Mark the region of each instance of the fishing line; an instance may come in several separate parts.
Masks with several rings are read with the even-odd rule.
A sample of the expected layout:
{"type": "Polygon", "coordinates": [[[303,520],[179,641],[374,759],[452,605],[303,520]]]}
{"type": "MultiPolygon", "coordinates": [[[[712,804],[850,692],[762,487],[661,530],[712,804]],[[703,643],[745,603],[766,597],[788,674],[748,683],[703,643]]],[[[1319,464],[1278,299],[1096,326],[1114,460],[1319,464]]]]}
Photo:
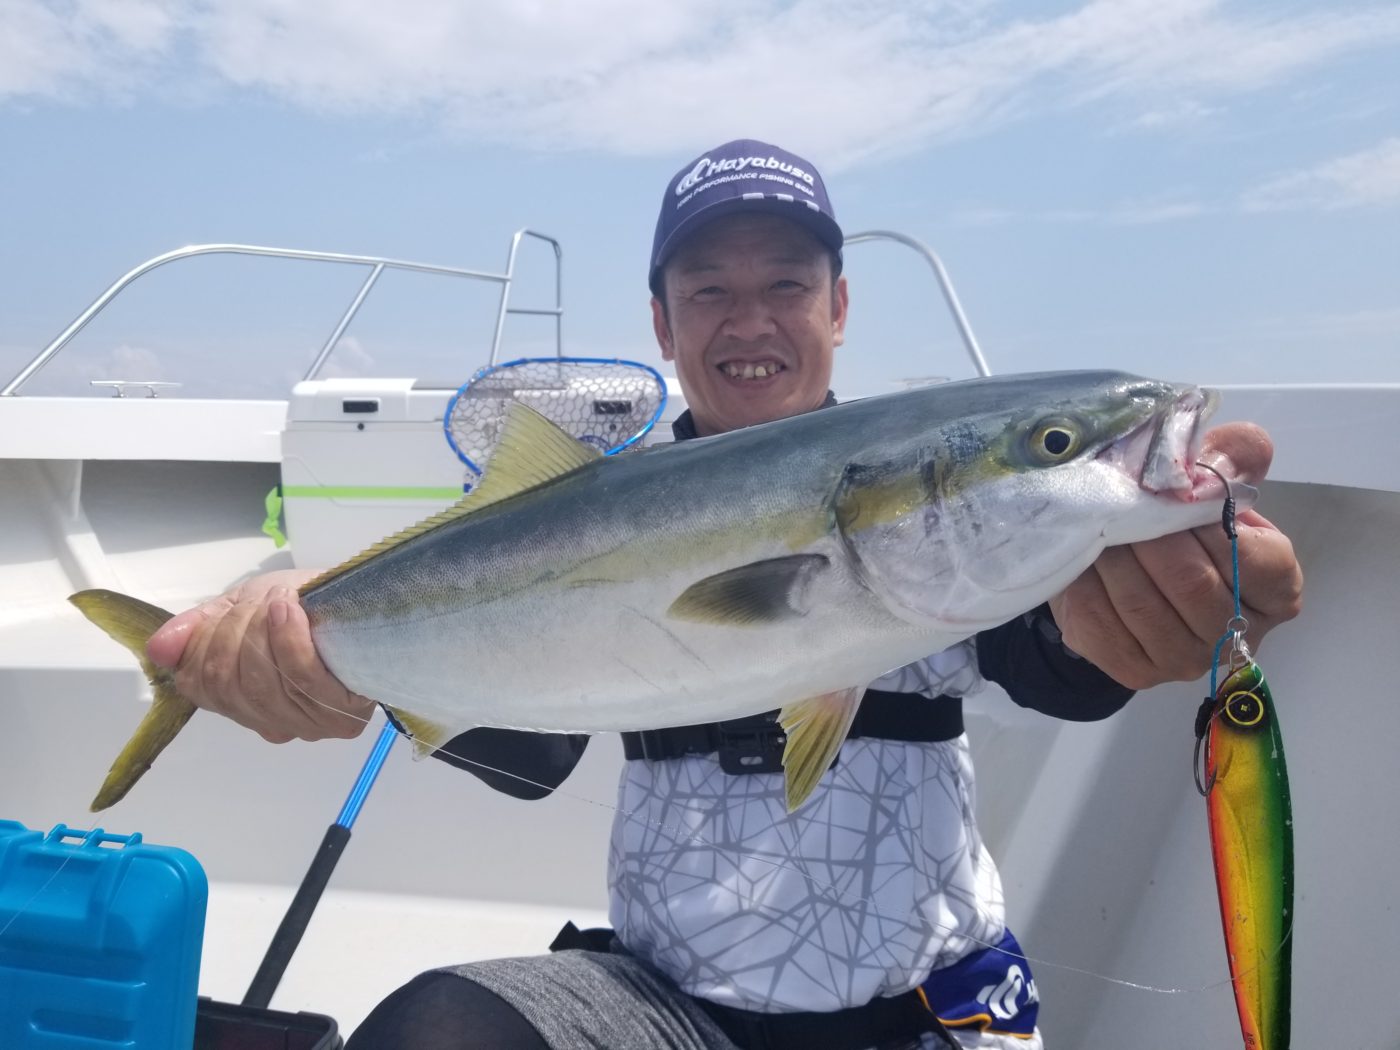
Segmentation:
{"type": "MultiPolygon", "coordinates": [[[[1194,995],[1230,985],[1254,971],[1246,971],[1237,978],[1226,978],[1195,986],[1164,986],[1118,978],[1089,969],[1011,951],[967,933],[954,926],[923,917],[933,928],[1010,957],[1044,967],[1089,977],[1117,986],[1163,995],[1194,995]]],[[[667,834],[676,845],[695,845],[719,851],[721,847],[703,838],[699,832],[629,813],[617,806],[557,787],[539,783],[528,778],[452,752],[445,745],[435,746],[423,743],[427,753],[440,753],[455,760],[573,800],[608,810],[625,820],[667,834]]],[[[888,922],[908,922],[907,918],[898,919],[877,909],[873,898],[851,894],[817,877],[795,864],[748,853],[745,859],[779,870],[790,871],[802,877],[813,888],[840,904],[866,904],[868,914],[888,922]]],[[[246,640],[245,644],[267,662],[288,685],[314,704],[369,726],[373,719],[348,712],[312,696],[280,669],[254,640],[246,640]]]]}
{"type": "MultiPolygon", "coordinates": [[[[1038,966],[1084,976],[1120,987],[1161,995],[1196,995],[1230,985],[1254,972],[1246,971],[1236,978],[1228,978],[1191,986],[1165,986],[1115,977],[1090,969],[1009,950],[954,927],[922,915],[923,920],[934,928],[1000,954],[1038,966]]],[[[424,745],[430,753],[440,752],[455,760],[582,803],[607,810],[627,821],[667,834],[676,845],[695,845],[719,851],[721,847],[707,840],[697,831],[628,813],[618,806],[567,790],[534,781],[525,776],[456,754],[443,746],[424,745]]],[[[794,864],[748,852],[747,861],[798,874],[815,890],[840,903],[865,905],[869,915],[888,922],[907,922],[908,918],[896,918],[876,908],[874,898],[854,895],[794,864]]],[[[373,718],[351,713],[313,696],[290,678],[254,640],[246,639],[245,646],[266,662],[289,687],[315,705],[368,726],[373,724],[373,718]]],[[[0,937],[40,898],[71,860],[71,855],[60,866],[0,930],[0,937]]]]}
{"type": "MultiPolygon", "coordinates": [[[[1009,957],[1047,968],[1076,974],[1121,987],[1162,995],[1194,995],[1231,985],[1254,971],[1244,971],[1239,976],[1192,986],[1165,986],[1119,978],[1089,969],[1008,950],[944,923],[921,916],[933,928],[1009,957]]],[[[696,845],[719,851],[721,847],[705,839],[700,832],[629,813],[617,806],[557,787],[534,781],[525,776],[456,754],[443,746],[433,747],[414,740],[430,753],[439,752],[455,760],[576,801],[607,810],[627,821],[664,833],[677,845],[696,845]]],[[[749,853],[747,860],[778,870],[790,871],[804,879],[813,889],[840,903],[865,905],[869,915],[891,922],[908,922],[907,918],[897,919],[876,909],[874,898],[852,894],[818,878],[798,865],[749,853]]],[[[346,711],[311,695],[278,666],[269,653],[251,639],[245,639],[246,646],[266,663],[288,687],[315,705],[368,726],[374,719],[346,711]]],[[[70,856],[0,931],[0,937],[37,900],[68,863],[70,856]]],[[[1233,624],[1240,619],[1238,548],[1232,543],[1235,613],[1233,624]]],[[[1212,693],[1214,689],[1219,650],[1232,633],[1228,629],[1217,644],[1212,667],[1212,693]]],[[[1282,950],[1292,932],[1292,923],[1274,954],[1282,950]]],[[[1233,526],[1233,499],[1226,504],[1228,519],[1233,526]]]]}
{"type": "MultiPolygon", "coordinates": [[[[10,919],[0,930],[0,938],[3,938],[5,934],[21,916],[25,914],[45,892],[72,860],[75,854],[71,850],[64,858],[62,862],[33,894],[28,901],[16,911],[10,919]]],[[[58,839],[60,845],[63,839],[58,839]]]]}

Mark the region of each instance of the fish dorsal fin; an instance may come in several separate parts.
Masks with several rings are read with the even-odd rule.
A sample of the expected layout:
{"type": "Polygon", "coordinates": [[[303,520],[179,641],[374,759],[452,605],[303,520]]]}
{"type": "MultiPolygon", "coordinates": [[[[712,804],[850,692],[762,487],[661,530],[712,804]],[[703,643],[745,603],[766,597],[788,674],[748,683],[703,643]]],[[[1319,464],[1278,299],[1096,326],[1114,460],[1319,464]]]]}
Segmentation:
{"type": "Polygon", "coordinates": [[[603,457],[601,451],[576,439],[539,412],[520,402],[511,401],[498,443],[489,459],[483,479],[462,502],[473,501],[470,511],[545,484],[603,457]]]}
{"type": "Polygon", "coordinates": [[[866,687],[858,686],[812,697],[784,707],[779,714],[778,721],[787,736],[783,760],[787,811],[791,813],[805,801],[831,766],[850,729],[866,687]]]}
{"type": "Polygon", "coordinates": [[[602,457],[603,453],[577,440],[540,413],[526,405],[512,401],[508,407],[501,435],[480,482],[458,502],[416,524],[383,539],[350,559],[307,582],[298,591],[303,594],[367,562],[373,558],[407,541],[494,504],[552,481],[602,457]]]}

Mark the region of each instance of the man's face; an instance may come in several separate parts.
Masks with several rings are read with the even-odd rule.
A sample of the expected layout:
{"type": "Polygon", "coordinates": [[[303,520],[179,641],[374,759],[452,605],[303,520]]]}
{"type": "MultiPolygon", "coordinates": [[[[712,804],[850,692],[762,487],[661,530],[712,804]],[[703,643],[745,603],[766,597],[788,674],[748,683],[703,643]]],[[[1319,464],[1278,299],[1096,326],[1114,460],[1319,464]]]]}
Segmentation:
{"type": "Polygon", "coordinates": [[[830,385],[834,348],[842,343],[848,300],[844,275],[832,286],[830,255],[817,239],[797,224],[773,215],[731,216],[708,223],[687,240],[665,266],[663,281],[670,321],[658,300],[652,299],[655,332],[665,360],[674,362],[699,435],[709,435],[818,409],[830,385]]]}

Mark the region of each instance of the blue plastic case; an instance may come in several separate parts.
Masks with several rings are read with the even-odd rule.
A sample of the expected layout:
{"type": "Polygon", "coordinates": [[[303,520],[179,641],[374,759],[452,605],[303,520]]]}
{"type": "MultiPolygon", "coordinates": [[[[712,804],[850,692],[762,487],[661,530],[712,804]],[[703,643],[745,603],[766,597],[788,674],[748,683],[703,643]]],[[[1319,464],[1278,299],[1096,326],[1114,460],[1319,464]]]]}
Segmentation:
{"type": "Polygon", "coordinates": [[[60,824],[46,835],[13,821],[0,820],[0,1046],[7,1050],[82,1050],[190,1048],[193,1044],[199,968],[208,892],[206,874],[193,856],[178,848],[145,844],[140,834],[116,835],[99,830],[77,831],[60,824]]]}

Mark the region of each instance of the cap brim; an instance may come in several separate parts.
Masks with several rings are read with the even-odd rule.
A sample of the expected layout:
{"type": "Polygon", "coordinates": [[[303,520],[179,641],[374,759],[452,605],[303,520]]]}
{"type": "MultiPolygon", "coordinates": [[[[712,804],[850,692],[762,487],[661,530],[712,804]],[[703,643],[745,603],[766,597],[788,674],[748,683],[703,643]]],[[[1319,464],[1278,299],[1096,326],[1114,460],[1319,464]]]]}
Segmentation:
{"type": "Polygon", "coordinates": [[[834,253],[840,253],[844,243],[844,233],[832,217],[800,200],[786,200],[769,195],[761,198],[729,197],[704,206],[687,216],[668,236],[658,251],[649,275],[649,286],[654,294],[659,294],[658,278],[665,264],[685,240],[710,222],[737,213],[749,214],[764,213],[793,221],[813,234],[817,240],[834,253]]]}

